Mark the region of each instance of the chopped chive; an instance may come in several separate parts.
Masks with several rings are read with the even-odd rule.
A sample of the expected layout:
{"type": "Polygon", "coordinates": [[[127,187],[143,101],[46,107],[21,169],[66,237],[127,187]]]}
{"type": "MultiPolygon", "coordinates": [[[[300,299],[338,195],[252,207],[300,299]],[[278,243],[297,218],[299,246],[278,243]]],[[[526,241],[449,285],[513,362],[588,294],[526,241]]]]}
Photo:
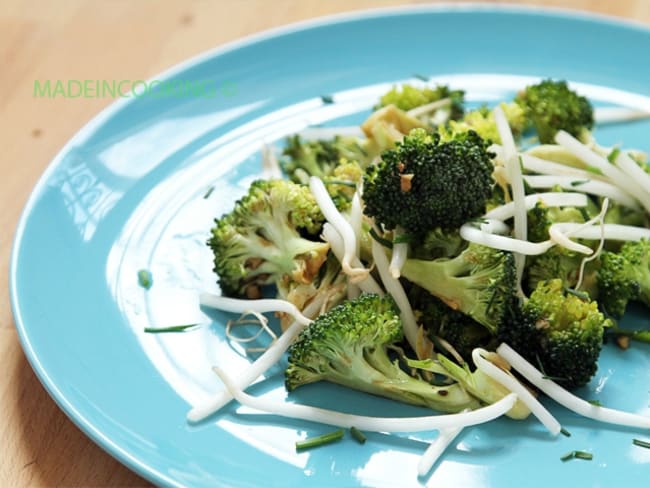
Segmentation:
{"type": "Polygon", "coordinates": [[[473,219],[468,222],[473,227],[479,229],[482,224],[489,224],[488,220],[487,220],[482,217],[478,217],[478,218],[473,219]]]}
{"type": "Polygon", "coordinates": [[[320,98],[324,104],[333,104],[334,102],[334,100],[332,96],[330,95],[322,95],[320,98]]]}
{"type": "Polygon", "coordinates": [[[153,281],[151,272],[145,269],[140,269],[137,274],[139,285],[147,290],[151,288],[153,281]]]}
{"type": "Polygon", "coordinates": [[[602,171],[598,168],[593,166],[588,166],[585,168],[588,172],[599,175],[603,175],[602,171]]]}
{"type": "Polygon", "coordinates": [[[546,375],[542,375],[542,378],[548,380],[557,382],[560,381],[565,381],[567,378],[555,376],[546,375]]]}
{"type": "Polygon", "coordinates": [[[591,460],[593,459],[593,454],[590,453],[585,451],[574,450],[574,451],[569,452],[564,455],[560,458],[563,461],[568,461],[568,460],[576,458],[576,459],[591,460]]]}
{"type": "Polygon", "coordinates": [[[417,74],[413,74],[413,78],[415,78],[425,82],[428,82],[430,78],[427,76],[421,74],[415,73],[417,74]]]}
{"type": "Polygon", "coordinates": [[[628,152],[627,154],[630,159],[631,159],[638,164],[640,164],[645,165],[645,161],[637,155],[633,154],[632,152],[628,152]]]}
{"type": "Polygon", "coordinates": [[[307,449],[316,447],[337,441],[343,438],[344,432],[343,428],[339,430],[318,436],[313,437],[298,441],[296,441],[295,446],[296,450],[307,449]]]}
{"type": "Polygon", "coordinates": [[[589,180],[575,180],[570,183],[571,186],[576,187],[574,186],[579,186],[584,184],[589,183],[589,180]]]}
{"type": "Polygon", "coordinates": [[[565,428],[561,428],[560,433],[567,437],[571,437],[571,433],[567,430],[565,428]]]}
{"type": "Polygon", "coordinates": [[[383,246],[392,249],[393,245],[394,244],[390,241],[378,235],[372,227],[369,232],[369,233],[372,238],[383,246]]]}
{"type": "Polygon", "coordinates": [[[207,190],[203,197],[204,199],[208,199],[214,190],[214,186],[210,186],[207,190]]]}
{"type": "Polygon", "coordinates": [[[595,399],[591,399],[593,400],[588,400],[588,404],[589,402],[590,404],[598,407],[602,407],[602,403],[599,400],[595,399]]]}
{"type": "Polygon", "coordinates": [[[565,454],[560,458],[563,462],[574,458],[575,456],[575,452],[577,451],[572,451],[565,454]]]}
{"type": "Polygon", "coordinates": [[[581,216],[585,222],[590,220],[591,218],[591,217],[588,213],[585,208],[581,207],[579,207],[579,212],[581,216]]]}
{"type": "Polygon", "coordinates": [[[574,451],[574,457],[578,459],[588,460],[592,460],[594,455],[590,453],[585,451],[574,451]]]}
{"type": "Polygon", "coordinates": [[[569,294],[573,295],[583,300],[589,301],[590,299],[589,295],[587,293],[578,291],[567,287],[564,287],[564,291],[569,294]]]}
{"type": "Polygon", "coordinates": [[[638,439],[633,439],[633,444],[637,446],[646,448],[650,449],[650,442],[645,441],[638,439]]]}
{"type": "Polygon", "coordinates": [[[612,151],[608,154],[607,159],[610,163],[614,163],[620,153],[620,148],[616,147],[612,149],[612,151]]]}
{"type": "Polygon", "coordinates": [[[562,381],[566,380],[566,378],[547,375],[545,371],[539,355],[536,355],[537,364],[538,364],[540,372],[542,373],[542,378],[545,379],[552,381],[562,381]]]}
{"type": "Polygon", "coordinates": [[[158,328],[152,327],[148,327],[144,328],[144,332],[149,333],[183,332],[191,328],[193,328],[200,324],[197,323],[192,323],[194,324],[178,325],[173,326],[158,328]]]}
{"type": "Polygon", "coordinates": [[[414,238],[414,236],[410,234],[402,234],[395,236],[393,239],[393,244],[404,243],[409,243],[413,242],[414,238]]]}
{"type": "Polygon", "coordinates": [[[350,432],[352,436],[355,440],[361,444],[364,444],[366,441],[366,436],[359,430],[355,427],[353,426],[351,427],[350,428],[350,432]]]}

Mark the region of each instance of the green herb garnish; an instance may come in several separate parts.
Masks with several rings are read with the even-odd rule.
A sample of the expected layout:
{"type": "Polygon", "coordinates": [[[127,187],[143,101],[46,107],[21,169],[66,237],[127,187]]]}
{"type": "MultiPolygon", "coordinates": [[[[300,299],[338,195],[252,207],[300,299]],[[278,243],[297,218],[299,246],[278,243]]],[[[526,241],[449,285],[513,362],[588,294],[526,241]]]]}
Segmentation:
{"type": "Polygon", "coordinates": [[[592,460],[593,458],[593,454],[583,451],[574,451],[574,457],[578,459],[588,460],[592,460]]]}
{"type": "Polygon", "coordinates": [[[406,234],[402,234],[396,235],[393,239],[393,244],[406,243],[410,243],[414,241],[414,237],[412,234],[404,233],[406,234]]]}
{"type": "Polygon", "coordinates": [[[637,446],[646,448],[650,449],[650,442],[645,441],[638,439],[633,439],[633,444],[637,446]]]}
{"type": "Polygon", "coordinates": [[[561,428],[560,433],[567,437],[571,437],[571,433],[567,430],[565,428],[561,428]]]}
{"type": "Polygon", "coordinates": [[[589,172],[598,175],[603,175],[602,170],[596,167],[592,166],[588,166],[584,169],[589,172]]]}
{"type": "Polygon", "coordinates": [[[304,440],[296,441],[295,446],[296,450],[308,449],[321,446],[330,443],[337,441],[343,438],[344,434],[344,429],[339,429],[339,430],[329,433],[318,436],[305,439],[304,440]]]}
{"type": "Polygon", "coordinates": [[[413,78],[415,78],[425,82],[428,82],[430,78],[427,76],[420,74],[417,73],[413,75],[413,78]]]}
{"type": "Polygon", "coordinates": [[[151,272],[145,269],[140,269],[137,274],[139,285],[147,290],[151,288],[153,281],[151,272]]]}
{"type": "Polygon", "coordinates": [[[564,289],[566,293],[573,295],[583,300],[589,301],[590,299],[589,295],[585,292],[581,292],[577,290],[566,287],[564,289]]]}
{"type": "Polygon", "coordinates": [[[207,190],[203,197],[204,199],[208,199],[214,190],[214,186],[210,186],[207,190]]]}
{"type": "Polygon", "coordinates": [[[333,104],[334,102],[334,100],[332,96],[330,95],[322,95],[320,98],[324,104],[333,104]]]}
{"type": "Polygon", "coordinates": [[[599,400],[595,399],[591,399],[593,400],[588,400],[588,404],[589,402],[590,404],[598,407],[602,407],[602,403],[599,400]]]}
{"type": "Polygon", "coordinates": [[[575,451],[572,451],[565,454],[559,458],[563,461],[566,461],[574,458],[574,455],[575,451]]]}
{"type": "Polygon", "coordinates": [[[574,187],[582,185],[590,182],[590,180],[574,180],[576,181],[571,181],[570,185],[574,187]]]}
{"type": "Polygon", "coordinates": [[[172,332],[170,333],[179,332],[183,332],[187,330],[195,327],[199,325],[198,323],[192,323],[194,324],[178,325],[173,326],[158,328],[152,327],[148,327],[144,328],[144,332],[149,333],[163,333],[172,332]]]}
{"type": "Polygon", "coordinates": [[[566,461],[576,458],[576,459],[591,460],[593,459],[593,454],[590,453],[585,451],[574,450],[574,451],[569,452],[564,455],[560,458],[563,462],[566,461]]]}
{"type": "Polygon", "coordinates": [[[617,158],[620,153],[620,148],[618,147],[616,147],[612,149],[612,150],[607,156],[607,160],[611,163],[613,164],[617,158]]]}
{"type": "Polygon", "coordinates": [[[393,248],[393,244],[391,241],[379,236],[373,228],[369,229],[369,233],[372,238],[383,246],[391,249],[393,248]]]}
{"type": "Polygon", "coordinates": [[[353,426],[351,427],[350,428],[350,432],[352,436],[355,440],[361,444],[364,444],[366,441],[366,436],[359,430],[355,427],[353,426]]]}

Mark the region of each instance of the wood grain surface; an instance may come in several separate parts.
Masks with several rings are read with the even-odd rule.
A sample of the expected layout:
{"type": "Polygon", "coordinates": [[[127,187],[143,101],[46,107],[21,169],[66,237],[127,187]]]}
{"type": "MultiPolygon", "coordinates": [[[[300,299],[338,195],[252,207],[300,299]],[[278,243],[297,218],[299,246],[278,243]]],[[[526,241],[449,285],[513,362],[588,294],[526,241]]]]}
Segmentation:
{"type": "MultiPolygon", "coordinates": [[[[420,2],[369,0],[203,0],[192,1],[66,0],[48,1],[0,0],[0,161],[2,172],[0,196],[0,369],[3,373],[0,383],[0,435],[2,450],[0,457],[0,486],[148,486],[147,482],[125,468],[98,447],[73,425],[49,397],[33,373],[19,345],[10,307],[8,285],[10,247],[18,218],[33,186],[53,156],[78,129],[109,103],[110,99],[33,98],[34,79],[146,79],[186,58],[241,36],[303,19],[331,13],[420,2]]],[[[521,3],[531,3],[590,11],[622,17],[650,24],[650,3],[646,0],[553,0],[521,3]]]]}

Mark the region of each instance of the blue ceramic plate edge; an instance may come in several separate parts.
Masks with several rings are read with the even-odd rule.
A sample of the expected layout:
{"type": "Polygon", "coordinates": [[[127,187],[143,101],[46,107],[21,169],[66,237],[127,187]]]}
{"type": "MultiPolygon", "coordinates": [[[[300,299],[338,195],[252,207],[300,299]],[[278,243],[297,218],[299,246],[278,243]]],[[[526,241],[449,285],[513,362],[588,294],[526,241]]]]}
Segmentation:
{"type": "MultiPolygon", "coordinates": [[[[20,312],[19,298],[16,289],[18,254],[27,220],[47,181],[69,149],[98,128],[108,119],[124,107],[135,102],[139,99],[119,99],[102,110],[81,128],[59,151],[46,168],[32,190],[19,219],[15,232],[10,259],[9,280],[10,301],[15,324],[21,345],[30,365],[46,391],[68,418],[102,449],[130,469],[151,482],[168,486],[183,486],[160,471],[151,467],[115,443],[104,433],[99,430],[64,396],[41,363],[32,346],[20,312]]],[[[428,5],[408,5],[356,10],[308,19],[265,30],[226,43],[193,56],[148,79],[147,81],[168,79],[207,60],[268,39],[331,24],[369,19],[407,13],[485,12],[507,14],[531,14],[538,13],[559,18],[579,20],[646,32],[650,32],[650,26],[638,21],[603,14],[587,12],[575,9],[529,5],[498,5],[468,2],[456,3],[443,3],[428,5]]]]}

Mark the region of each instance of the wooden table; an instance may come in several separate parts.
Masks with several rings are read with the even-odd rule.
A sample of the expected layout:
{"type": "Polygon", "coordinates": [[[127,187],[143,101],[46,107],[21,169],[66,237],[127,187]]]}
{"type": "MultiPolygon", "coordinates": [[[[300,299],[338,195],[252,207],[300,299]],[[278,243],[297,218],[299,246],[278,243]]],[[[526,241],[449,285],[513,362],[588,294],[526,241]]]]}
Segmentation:
{"type": "MultiPolygon", "coordinates": [[[[0,486],[148,486],[147,482],[125,468],[96,446],[67,419],[45,392],[26,361],[18,341],[9,304],[7,279],[11,241],[19,215],[31,189],[50,160],[72,135],[111,100],[105,99],[33,98],[34,79],[146,79],[188,57],[233,39],[258,31],[303,19],[342,11],[419,2],[370,0],[232,0],[198,1],[59,0],[50,2],[25,2],[21,0],[1,0],[0,5],[0,126],[2,176],[0,200],[0,371],[4,371],[0,389],[0,438],[2,442],[0,461],[0,486]]],[[[650,3],[646,0],[545,0],[532,3],[586,10],[633,19],[650,24],[650,3]]]]}

